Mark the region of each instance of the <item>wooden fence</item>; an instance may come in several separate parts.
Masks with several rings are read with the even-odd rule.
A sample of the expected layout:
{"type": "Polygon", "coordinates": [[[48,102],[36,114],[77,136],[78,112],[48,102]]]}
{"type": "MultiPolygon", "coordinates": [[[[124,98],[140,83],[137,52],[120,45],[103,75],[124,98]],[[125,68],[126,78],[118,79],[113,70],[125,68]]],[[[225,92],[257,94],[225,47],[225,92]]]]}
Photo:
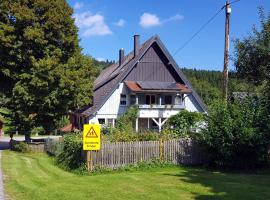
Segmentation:
{"type": "Polygon", "coordinates": [[[52,155],[56,155],[58,152],[62,151],[64,145],[63,144],[62,138],[48,138],[45,140],[44,151],[52,155]]]}
{"type": "MultiPolygon", "coordinates": [[[[100,151],[92,151],[91,153],[93,165],[94,168],[98,166],[102,167],[111,168],[116,168],[129,165],[131,164],[135,164],[141,161],[150,161],[155,159],[159,159],[168,162],[176,164],[189,165],[194,165],[203,164],[205,157],[205,155],[201,149],[198,144],[189,139],[179,139],[181,140],[159,141],[147,141],[125,142],[103,143],[100,151]]],[[[63,148],[62,142],[56,141],[51,139],[46,141],[45,150],[50,153],[53,154],[63,148]]]]}

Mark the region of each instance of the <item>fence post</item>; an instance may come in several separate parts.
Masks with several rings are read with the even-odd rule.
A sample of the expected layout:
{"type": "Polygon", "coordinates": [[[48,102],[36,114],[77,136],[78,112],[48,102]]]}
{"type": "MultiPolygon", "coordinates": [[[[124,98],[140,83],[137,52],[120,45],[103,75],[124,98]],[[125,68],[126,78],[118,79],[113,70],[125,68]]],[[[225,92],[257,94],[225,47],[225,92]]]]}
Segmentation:
{"type": "Polygon", "coordinates": [[[93,161],[92,163],[93,157],[92,159],[93,155],[89,149],[87,152],[87,165],[88,171],[90,171],[91,172],[93,168],[93,161]]]}
{"type": "Polygon", "coordinates": [[[164,160],[164,142],[162,138],[161,138],[159,142],[159,151],[160,161],[163,162],[164,160]]]}

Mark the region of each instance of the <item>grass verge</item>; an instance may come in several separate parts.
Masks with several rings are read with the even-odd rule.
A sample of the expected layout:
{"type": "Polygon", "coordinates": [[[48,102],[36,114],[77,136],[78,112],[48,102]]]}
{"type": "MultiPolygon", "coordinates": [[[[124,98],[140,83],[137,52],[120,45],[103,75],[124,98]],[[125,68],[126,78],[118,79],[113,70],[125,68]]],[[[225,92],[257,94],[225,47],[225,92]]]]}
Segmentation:
{"type": "Polygon", "coordinates": [[[90,176],[84,175],[80,175],[67,172],[55,166],[52,159],[45,154],[23,153],[4,151],[2,157],[2,165],[5,177],[4,182],[5,191],[12,200],[49,200],[53,199],[62,200],[87,200],[91,199],[118,200],[127,199],[131,200],[144,199],[164,200],[165,199],[179,200],[190,199],[204,200],[209,199],[235,199],[239,200],[244,199],[270,199],[270,192],[269,188],[270,182],[270,173],[267,172],[254,174],[228,173],[209,171],[199,168],[178,167],[174,166],[159,168],[152,168],[141,171],[130,171],[118,173],[113,173],[99,174],[90,176]]]}

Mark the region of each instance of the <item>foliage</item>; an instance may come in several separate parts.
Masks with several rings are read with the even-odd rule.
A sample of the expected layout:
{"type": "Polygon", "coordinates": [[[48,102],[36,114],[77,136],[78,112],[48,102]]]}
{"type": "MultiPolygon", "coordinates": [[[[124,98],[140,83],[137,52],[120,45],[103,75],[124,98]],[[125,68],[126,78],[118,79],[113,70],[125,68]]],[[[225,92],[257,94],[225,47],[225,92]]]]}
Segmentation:
{"type": "Polygon", "coordinates": [[[14,151],[22,152],[23,153],[30,152],[30,149],[28,145],[24,142],[20,142],[16,144],[15,144],[13,148],[14,151]]]}
{"type": "Polygon", "coordinates": [[[124,114],[117,118],[116,129],[121,132],[126,132],[128,134],[133,132],[135,124],[135,121],[138,116],[138,108],[137,106],[133,106],[129,108],[124,114]]]}
{"type": "Polygon", "coordinates": [[[37,127],[34,127],[31,131],[31,135],[44,135],[45,133],[45,131],[43,127],[41,126],[37,127]]]}
{"type": "MultiPolygon", "coordinates": [[[[236,68],[237,76],[241,78],[246,78],[252,84],[257,86],[256,91],[259,98],[260,102],[259,118],[257,122],[257,131],[258,137],[262,137],[262,138],[270,133],[270,68],[270,29],[270,13],[269,11],[267,18],[262,8],[259,8],[260,24],[260,29],[253,26],[251,34],[246,37],[242,39],[237,39],[235,42],[235,56],[234,61],[236,68]]],[[[261,149],[265,144],[265,142],[262,142],[261,149]]]]}
{"type": "Polygon", "coordinates": [[[11,128],[12,130],[11,119],[11,114],[10,110],[4,107],[3,106],[2,108],[0,104],[0,128],[1,130],[3,127],[3,130],[8,132],[11,128]]]}
{"type": "Polygon", "coordinates": [[[108,60],[102,61],[103,60],[100,61],[96,59],[93,59],[93,63],[95,67],[96,66],[99,70],[100,68],[100,71],[104,69],[113,64],[115,64],[115,61],[111,60],[111,61],[107,59],[108,60]]]}
{"type": "Polygon", "coordinates": [[[62,151],[57,155],[56,156],[56,163],[60,166],[68,170],[73,170],[78,168],[84,165],[84,158],[82,154],[82,136],[79,134],[78,134],[71,133],[64,136],[63,145],[62,151]]]}
{"type": "Polygon", "coordinates": [[[248,169],[257,167],[267,161],[268,151],[270,147],[270,133],[262,130],[261,121],[264,117],[263,115],[264,109],[261,105],[260,101],[255,101],[255,99],[247,100],[243,100],[239,102],[230,103],[226,106],[224,102],[217,102],[210,107],[209,114],[205,118],[207,126],[203,131],[199,139],[202,144],[207,150],[209,154],[209,164],[213,166],[235,168],[244,168],[248,169]]]}
{"type": "MultiPolygon", "coordinates": [[[[108,173],[115,172],[124,172],[131,171],[129,172],[136,171],[140,171],[152,169],[157,168],[173,167],[174,165],[174,164],[167,162],[161,161],[158,159],[153,159],[149,161],[141,161],[135,164],[133,164],[126,166],[120,167],[116,169],[101,167],[103,166],[95,166],[95,167],[91,173],[92,174],[108,173]]],[[[86,172],[81,172],[84,173],[88,173],[86,172]]]]}
{"type": "Polygon", "coordinates": [[[170,117],[166,123],[165,126],[167,129],[172,129],[173,132],[177,135],[181,137],[187,137],[188,135],[188,131],[193,127],[199,122],[203,119],[203,117],[202,113],[194,112],[190,112],[186,110],[183,110],[177,114],[170,117]]]}
{"type": "Polygon", "coordinates": [[[235,60],[234,60],[237,72],[239,77],[247,78],[253,83],[257,85],[262,85],[263,81],[267,80],[269,85],[270,75],[270,47],[269,49],[270,43],[270,11],[266,18],[262,8],[259,10],[260,20],[260,31],[254,26],[250,35],[242,39],[243,40],[237,39],[235,42],[235,60]]]}
{"type": "Polygon", "coordinates": [[[13,115],[12,118],[19,131],[29,131],[34,127],[41,126],[49,133],[56,128],[57,123],[62,116],[66,115],[68,111],[82,105],[90,104],[92,91],[93,81],[97,71],[93,66],[92,58],[82,55],[77,34],[78,30],[74,23],[73,10],[65,0],[48,0],[28,1],[6,0],[0,2],[0,53],[1,57],[0,62],[0,94],[5,94],[7,102],[7,108],[11,110],[13,115]]]}
{"type": "Polygon", "coordinates": [[[102,124],[101,127],[101,132],[103,135],[107,135],[111,133],[112,133],[113,128],[112,127],[105,124],[102,124]]]}
{"type": "Polygon", "coordinates": [[[56,122],[56,126],[58,129],[63,127],[69,124],[70,122],[69,117],[67,116],[63,116],[56,122]]]}
{"type": "MultiPolygon", "coordinates": [[[[223,75],[221,71],[207,70],[203,70],[191,69],[183,68],[182,70],[189,80],[196,91],[202,98],[207,105],[210,105],[213,101],[222,99],[222,90],[223,78],[222,80],[223,75]]],[[[228,87],[229,87],[229,94],[236,91],[239,92],[254,92],[256,88],[255,89],[254,85],[247,81],[243,78],[238,77],[235,72],[231,71],[230,73],[229,71],[229,77],[230,79],[228,87]]]]}

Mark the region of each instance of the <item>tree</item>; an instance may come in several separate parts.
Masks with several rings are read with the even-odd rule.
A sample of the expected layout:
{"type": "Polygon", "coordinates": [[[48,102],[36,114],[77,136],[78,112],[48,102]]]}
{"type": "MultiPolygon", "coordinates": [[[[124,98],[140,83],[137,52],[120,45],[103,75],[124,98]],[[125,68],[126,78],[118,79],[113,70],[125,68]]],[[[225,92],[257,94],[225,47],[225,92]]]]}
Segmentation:
{"type": "Polygon", "coordinates": [[[91,98],[93,81],[96,71],[93,67],[91,58],[81,54],[81,49],[79,46],[77,34],[78,30],[72,17],[73,11],[65,0],[6,0],[0,2],[0,83],[2,87],[0,92],[5,93],[8,100],[7,106],[12,110],[14,121],[19,130],[28,131],[35,126],[43,126],[47,133],[51,131],[55,128],[57,120],[67,113],[69,109],[75,108],[83,104],[87,104],[91,103],[91,98]]]}
{"type": "Polygon", "coordinates": [[[265,111],[264,107],[261,102],[254,99],[244,99],[246,100],[231,102],[230,104],[226,104],[223,102],[217,102],[210,106],[208,115],[205,115],[205,121],[207,125],[198,137],[199,140],[208,152],[209,158],[209,164],[216,167],[243,168],[248,169],[257,167],[269,161],[270,132],[266,132],[262,126],[261,121],[264,117],[265,111]]]}
{"type": "Polygon", "coordinates": [[[261,30],[256,29],[258,28],[253,27],[252,32],[250,35],[242,39],[243,40],[237,39],[235,42],[235,64],[238,75],[241,77],[247,78],[255,84],[260,85],[265,81],[270,82],[270,23],[270,11],[267,18],[264,14],[262,7],[259,11],[260,17],[261,26],[261,30]]]}
{"type": "Polygon", "coordinates": [[[266,132],[270,132],[270,12],[268,13],[268,17],[266,17],[262,8],[259,9],[260,20],[261,26],[259,30],[253,26],[252,32],[250,35],[242,39],[243,40],[237,39],[235,42],[235,63],[236,69],[238,76],[242,77],[246,77],[250,82],[258,86],[259,89],[257,90],[261,103],[263,107],[260,123],[260,130],[266,132]]]}

